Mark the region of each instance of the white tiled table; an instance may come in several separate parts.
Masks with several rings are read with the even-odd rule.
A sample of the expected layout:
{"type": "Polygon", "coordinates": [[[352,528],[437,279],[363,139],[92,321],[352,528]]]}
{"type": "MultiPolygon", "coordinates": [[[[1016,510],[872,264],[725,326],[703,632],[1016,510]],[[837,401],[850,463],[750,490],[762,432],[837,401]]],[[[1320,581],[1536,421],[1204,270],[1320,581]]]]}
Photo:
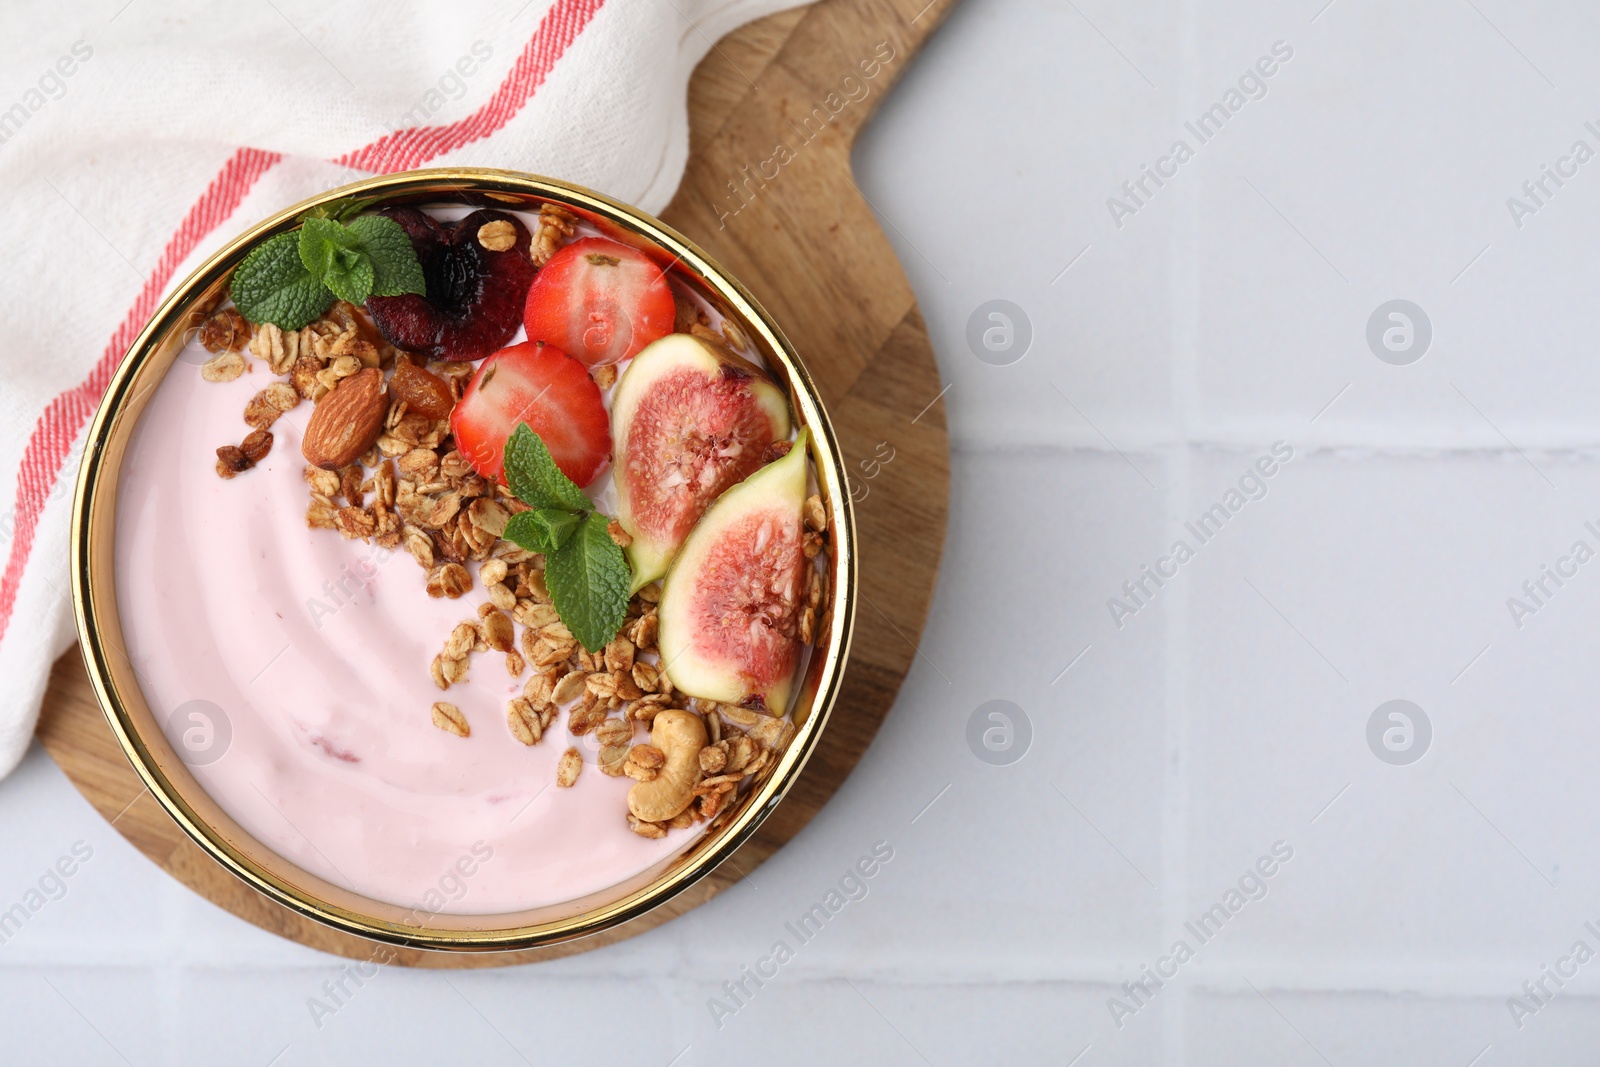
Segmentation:
{"type": "Polygon", "coordinates": [[[886,215],[940,352],[955,450],[951,530],[933,615],[899,704],[853,777],[801,837],[747,881],[690,915],[633,941],[539,968],[451,975],[382,970],[318,1027],[307,1005],[344,965],[238,922],[167,879],[110,830],[39,750],[0,790],[0,906],[20,896],[80,839],[94,855],[0,955],[6,1062],[290,1064],[372,1062],[1404,1064],[1592,1063],[1600,1022],[1594,960],[1519,1028],[1506,1002],[1600,925],[1599,560],[1586,565],[1518,628],[1505,603],[1600,521],[1597,318],[1600,158],[1585,165],[1518,228],[1505,202],[1600,123],[1600,10],[1486,0],[1111,3],[1107,0],[967,0],[907,76],[857,153],[860,184],[886,215]],[[1105,603],[1158,558],[1278,440],[1294,456],[1120,629],[1105,603]],[[1278,40],[1294,57],[1118,229],[1105,201],[1157,159],[1278,40]],[[1035,338],[1020,363],[992,367],[967,350],[967,317],[996,297],[1024,308],[1035,338]],[[1026,757],[1005,767],[980,762],[965,742],[969,715],[994,698],[1023,707],[1034,731],[1026,757]],[[1369,315],[1392,298],[1420,304],[1434,330],[1426,355],[1405,367],[1379,361],[1364,339],[1369,315]],[[869,890],[803,946],[784,930],[879,840],[895,849],[869,890]],[[1392,698],[1421,706],[1433,733],[1420,761],[1391,766],[1368,748],[1367,719],[1392,698]],[[1205,943],[1186,930],[1279,842],[1293,853],[1205,943]],[[784,938],[795,957],[719,1027],[707,1003],[784,938]],[[1183,937],[1198,951],[1146,999],[1122,991],[1183,937]]]}

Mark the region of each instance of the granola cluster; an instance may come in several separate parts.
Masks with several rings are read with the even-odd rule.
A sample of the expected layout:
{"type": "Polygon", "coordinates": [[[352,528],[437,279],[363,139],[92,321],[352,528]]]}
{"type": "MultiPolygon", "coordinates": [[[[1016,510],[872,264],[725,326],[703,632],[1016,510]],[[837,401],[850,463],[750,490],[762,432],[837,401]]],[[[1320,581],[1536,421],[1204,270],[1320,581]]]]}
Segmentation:
{"type": "MultiPolygon", "coordinates": [[[[724,814],[743,783],[770,771],[796,733],[792,722],[757,710],[677,695],[656,649],[658,582],[632,596],[621,631],[601,652],[587,652],[558,617],[545,581],[543,557],[501,537],[510,517],[528,506],[477,473],[452,443],[449,420],[413,412],[391,389],[380,436],[366,453],[337,471],[306,465],[307,525],[390,549],[403,548],[418,564],[430,597],[460,599],[474,589],[473,564],[486,599],[448,634],[428,670],[441,692],[467,680],[473,656],[498,656],[511,679],[523,679],[522,692],[506,704],[506,728],[523,746],[539,745],[565,709],[569,734],[596,737],[599,773],[651,783],[668,771],[668,754],[639,736],[664,709],[700,717],[706,743],[692,754],[688,805],[668,820],[648,821],[628,813],[629,827],[650,839],[724,814]]],[[[271,425],[305,399],[315,404],[363,368],[393,368],[398,360],[423,361],[384,342],[361,309],[341,301],[315,322],[293,332],[266,323],[252,328],[232,306],[215,312],[202,325],[197,339],[214,355],[200,370],[205,381],[227,382],[253,371],[251,354],[279,378],[252,396],[243,415],[252,431],[238,444],[217,449],[217,473],[228,479],[259,462],[272,447],[271,425]]],[[[576,218],[553,204],[542,207],[529,254],[540,266],[576,233],[576,218]]],[[[749,342],[731,319],[714,332],[703,309],[680,299],[679,330],[742,350],[749,342]]],[[[805,554],[810,560],[827,546],[826,513],[819,496],[805,501],[805,554]]],[[[476,368],[472,364],[431,361],[424,368],[447,384],[453,401],[459,401],[476,368]]],[[[824,591],[820,572],[813,568],[799,624],[801,641],[811,644],[824,591]]],[[[472,725],[457,704],[440,700],[430,710],[433,725],[460,738],[470,737],[472,725]]],[[[574,746],[557,760],[556,786],[572,787],[585,762],[574,746]]],[[[489,223],[477,235],[486,248],[505,242],[506,223],[489,223]]],[[[616,383],[614,365],[592,370],[601,390],[616,383]]],[[[631,539],[615,521],[609,533],[624,548],[631,539]]],[[[768,460],[788,452],[787,442],[778,442],[768,460]]]]}

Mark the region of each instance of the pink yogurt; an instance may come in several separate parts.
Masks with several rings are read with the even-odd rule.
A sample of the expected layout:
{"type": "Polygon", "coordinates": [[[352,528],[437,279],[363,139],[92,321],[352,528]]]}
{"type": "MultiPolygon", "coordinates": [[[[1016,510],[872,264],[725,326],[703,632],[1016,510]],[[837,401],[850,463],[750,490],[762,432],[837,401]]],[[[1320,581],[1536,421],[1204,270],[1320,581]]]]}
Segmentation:
{"type": "Polygon", "coordinates": [[[313,406],[306,401],[276,421],[272,451],[260,465],[227,482],[214,472],[215,448],[244,437],[243,407],[253,394],[274,380],[262,361],[231,383],[208,383],[199,376],[202,351],[193,346],[172,367],[141,418],[123,466],[117,512],[116,591],[127,648],[157,719],[166,720],[194,700],[216,705],[227,722],[206,727],[186,715],[167,730],[176,745],[190,737],[193,772],[214,801],[263,844],[311,873],[380,901],[457,914],[491,914],[562,902],[615,884],[689,847],[704,827],[680,830],[654,841],[633,834],[626,824],[628,778],[608,778],[595,767],[595,739],[569,737],[563,712],[539,746],[522,746],[506,728],[506,702],[521,692],[496,653],[474,654],[469,680],[441,694],[430,680],[429,665],[455,623],[472,618],[485,598],[480,585],[459,600],[429,598],[422,571],[408,555],[307,527],[301,437],[313,406]],[[432,725],[429,708],[440,698],[458,705],[471,725],[471,737],[461,739],[432,725]],[[554,787],[557,760],[569,745],[576,745],[587,763],[574,788],[554,787]],[[451,874],[469,856],[470,878],[451,874]]]}

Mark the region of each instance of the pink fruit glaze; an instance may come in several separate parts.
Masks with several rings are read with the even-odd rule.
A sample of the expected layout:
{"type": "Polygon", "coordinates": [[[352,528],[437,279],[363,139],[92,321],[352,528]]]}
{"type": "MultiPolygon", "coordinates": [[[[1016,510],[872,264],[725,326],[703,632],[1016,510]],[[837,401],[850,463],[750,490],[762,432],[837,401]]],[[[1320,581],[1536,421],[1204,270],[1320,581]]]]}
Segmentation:
{"type": "MultiPolygon", "coordinates": [[[[391,552],[306,526],[301,436],[312,407],[306,402],[277,420],[272,451],[259,466],[227,482],[214,473],[215,449],[249,432],[240,415],[251,395],[274,380],[260,361],[233,383],[205,383],[197,367],[204,354],[192,346],[172,367],[142,416],[123,465],[117,511],[116,590],[126,643],[152,711],[162,723],[188,701],[205,700],[221,708],[233,735],[221,757],[192,771],[223,809],[265,846],[320,877],[375,899],[432,912],[488,914],[563,902],[615,884],[685,849],[702,829],[676,830],[660,841],[638,837],[626,825],[627,778],[607,778],[595,768],[595,739],[568,737],[564,712],[537,747],[517,743],[506,726],[505,702],[522,691],[496,653],[474,654],[469,681],[440,694],[429,677],[429,664],[455,623],[472,618],[485,597],[480,585],[456,601],[427,597],[421,569],[402,549],[391,552]],[[461,739],[432,725],[429,708],[440,698],[458,705],[471,725],[471,737],[461,739]],[[556,762],[570,744],[584,754],[586,767],[571,789],[554,787],[556,762]]],[[[176,746],[189,722],[167,728],[176,746]]]]}

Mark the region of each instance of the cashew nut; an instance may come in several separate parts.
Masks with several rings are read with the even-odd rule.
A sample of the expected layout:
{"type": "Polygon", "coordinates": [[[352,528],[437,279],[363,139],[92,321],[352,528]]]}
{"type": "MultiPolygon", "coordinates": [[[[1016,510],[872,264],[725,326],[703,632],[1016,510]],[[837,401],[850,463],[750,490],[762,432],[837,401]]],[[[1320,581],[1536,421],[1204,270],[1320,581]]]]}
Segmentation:
{"type": "Polygon", "coordinates": [[[705,723],[699,715],[681,709],[668,709],[657,714],[652,722],[651,744],[665,754],[665,761],[658,775],[650,781],[636,783],[628,793],[629,810],[639,819],[650,822],[666,821],[683,812],[693,799],[693,789],[702,776],[698,755],[707,742],[705,723]]]}

